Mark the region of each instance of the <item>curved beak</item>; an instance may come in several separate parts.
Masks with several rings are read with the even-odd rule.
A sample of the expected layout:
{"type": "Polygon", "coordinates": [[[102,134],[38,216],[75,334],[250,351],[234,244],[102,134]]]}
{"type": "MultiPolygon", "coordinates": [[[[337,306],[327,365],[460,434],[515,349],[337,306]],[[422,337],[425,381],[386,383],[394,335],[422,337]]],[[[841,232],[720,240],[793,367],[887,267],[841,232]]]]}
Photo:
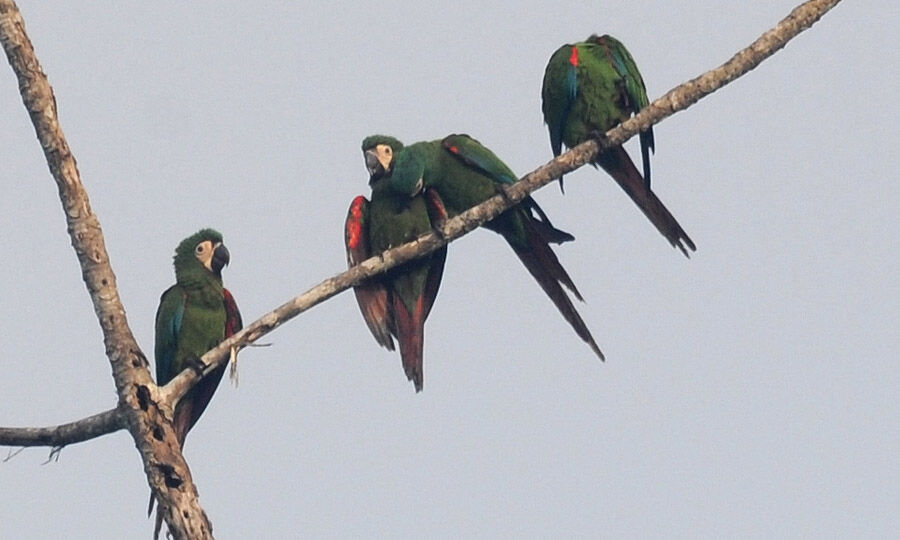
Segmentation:
{"type": "Polygon", "coordinates": [[[229,264],[230,260],[230,254],[227,248],[223,244],[219,244],[214,248],[211,264],[211,269],[216,275],[220,275],[223,268],[229,264]]]}
{"type": "Polygon", "coordinates": [[[371,178],[376,178],[381,176],[386,172],[380,160],[378,155],[374,149],[366,150],[364,155],[366,166],[371,178]]]}

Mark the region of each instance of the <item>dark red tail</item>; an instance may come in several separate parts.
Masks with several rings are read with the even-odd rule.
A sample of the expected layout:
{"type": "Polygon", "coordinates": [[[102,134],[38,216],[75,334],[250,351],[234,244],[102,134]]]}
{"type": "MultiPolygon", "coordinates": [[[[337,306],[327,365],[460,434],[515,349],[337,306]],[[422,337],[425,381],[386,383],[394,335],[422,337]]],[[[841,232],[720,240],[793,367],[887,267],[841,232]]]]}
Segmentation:
{"type": "Polygon", "coordinates": [[[676,247],[689,257],[688,249],[696,251],[695,245],[674,217],[663,204],[649,188],[640,173],[623,147],[619,146],[610,149],[599,156],[596,163],[610,174],[672,246],[676,247]]]}
{"type": "Polygon", "coordinates": [[[424,298],[420,296],[417,300],[413,314],[409,312],[399,294],[393,294],[393,305],[394,317],[402,362],[405,372],[409,380],[413,382],[417,393],[423,390],[423,351],[425,307],[424,298]]]}
{"type": "Polygon", "coordinates": [[[549,245],[537,229],[531,219],[525,219],[525,228],[528,239],[528,247],[518,247],[514,242],[509,242],[514,251],[528,270],[582,340],[586,342],[601,360],[606,360],[585,323],[575,308],[561,284],[566,285],[578,299],[582,299],[573,282],[549,245]]]}

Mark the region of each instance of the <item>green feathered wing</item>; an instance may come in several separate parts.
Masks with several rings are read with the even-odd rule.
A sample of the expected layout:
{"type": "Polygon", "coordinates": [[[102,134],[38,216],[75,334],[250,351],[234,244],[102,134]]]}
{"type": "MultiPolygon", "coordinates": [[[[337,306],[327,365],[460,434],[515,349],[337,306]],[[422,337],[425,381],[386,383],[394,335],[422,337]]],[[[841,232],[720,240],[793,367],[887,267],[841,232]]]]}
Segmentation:
{"type": "MultiPolygon", "coordinates": [[[[456,215],[498,193],[502,186],[513,182],[518,178],[494,153],[469,136],[456,134],[442,140],[417,143],[406,147],[397,156],[392,180],[394,189],[401,193],[412,193],[418,184],[437,192],[445,205],[448,215],[456,215]]],[[[575,239],[570,234],[555,228],[534,200],[529,197],[483,226],[502,235],[557,308],[581,338],[588,343],[598,356],[603,357],[590,332],[563,288],[567,288],[580,300],[581,295],[548,243],[560,243],[575,239]]]]}
{"type": "MultiPolygon", "coordinates": [[[[426,256],[406,263],[370,280],[355,288],[357,303],[370,330],[378,343],[390,350],[394,348],[392,336],[398,340],[403,367],[408,379],[412,381],[417,392],[423,390],[424,378],[423,365],[424,325],[437,296],[447,252],[446,246],[426,256]]],[[[437,201],[423,195],[406,197],[390,189],[388,177],[373,182],[371,203],[361,196],[353,200],[345,224],[345,240],[349,266],[353,266],[369,257],[412,240],[432,230],[432,216],[443,212],[437,201]]]]}
{"type": "MultiPolygon", "coordinates": [[[[590,36],[587,41],[564,45],[553,53],[546,68],[542,88],[542,109],[549,133],[554,156],[561,154],[563,144],[571,148],[593,137],[599,136],[632,116],[649,104],[645,85],[635,62],[623,44],[611,36],[590,36]]],[[[695,245],[671,213],[650,189],[650,153],[656,148],[651,127],[640,133],[644,177],[638,170],[622,146],[610,148],[598,157],[595,163],[609,173],[668,241],[688,256],[688,250],[696,251],[695,245]]]]}

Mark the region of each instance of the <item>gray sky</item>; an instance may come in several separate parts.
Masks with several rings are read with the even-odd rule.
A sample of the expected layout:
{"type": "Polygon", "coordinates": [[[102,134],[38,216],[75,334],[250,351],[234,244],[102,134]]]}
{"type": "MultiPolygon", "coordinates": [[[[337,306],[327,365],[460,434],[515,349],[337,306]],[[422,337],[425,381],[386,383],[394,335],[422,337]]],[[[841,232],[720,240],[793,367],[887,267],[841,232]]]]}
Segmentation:
{"type": "MultiPolygon", "coordinates": [[[[499,236],[479,230],[451,246],[441,292],[426,328],[424,393],[417,396],[403,374],[398,354],[379,349],[347,292],[270,334],[271,347],[242,352],[239,389],[225,383],[186,444],[186,455],[218,538],[323,536],[550,537],[890,536],[898,534],[900,499],[898,208],[897,10],[890,1],[845,2],[754,72],[656,127],[655,190],[699,246],[691,261],[672,249],[608,176],[587,167],[567,177],[567,195],[550,186],[535,196],[557,225],[578,237],[556,251],[588,302],[578,307],[609,361],[602,365],[569,328],[499,236]]],[[[61,121],[101,223],[131,327],[148,356],[153,354],[153,320],[159,295],[174,279],[170,258],[178,241],[206,225],[221,229],[233,258],[224,276],[248,322],[345,267],[341,225],[352,196],[369,193],[359,143],[365,135],[388,132],[408,142],[470,132],[523,175],[552,157],[539,106],[544,64],[556,47],[599,31],[623,39],[638,62],[652,98],[724,61],[786,15],[799,0],[728,2],[601,2],[562,7],[556,3],[372,3],[120,2],[116,4],[20,1],[28,31],[56,93],[61,121]]],[[[0,426],[66,423],[115,405],[115,393],[96,320],[71,249],[57,195],[10,69],[0,69],[0,265],[3,371],[0,381],[0,426]]],[[[151,535],[145,476],[130,436],[120,433],[64,449],[59,462],[43,465],[47,449],[29,449],[0,467],[2,537],[141,538],[151,535]]]]}

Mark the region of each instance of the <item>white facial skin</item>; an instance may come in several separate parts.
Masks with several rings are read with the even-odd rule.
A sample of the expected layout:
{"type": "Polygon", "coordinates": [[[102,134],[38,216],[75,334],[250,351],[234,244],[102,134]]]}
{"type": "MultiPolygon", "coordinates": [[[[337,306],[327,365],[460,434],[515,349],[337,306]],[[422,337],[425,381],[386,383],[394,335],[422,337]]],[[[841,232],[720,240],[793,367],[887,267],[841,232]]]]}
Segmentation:
{"type": "Polygon", "coordinates": [[[391,162],[393,155],[391,147],[384,144],[380,144],[375,147],[375,153],[380,163],[385,171],[389,171],[391,162]]]}
{"type": "Polygon", "coordinates": [[[212,266],[211,266],[214,250],[220,244],[214,244],[210,241],[207,240],[200,243],[196,246],[194,252],[195,256],[201,263],[206,268],[210,271],[212,271],[212,266]]]}

